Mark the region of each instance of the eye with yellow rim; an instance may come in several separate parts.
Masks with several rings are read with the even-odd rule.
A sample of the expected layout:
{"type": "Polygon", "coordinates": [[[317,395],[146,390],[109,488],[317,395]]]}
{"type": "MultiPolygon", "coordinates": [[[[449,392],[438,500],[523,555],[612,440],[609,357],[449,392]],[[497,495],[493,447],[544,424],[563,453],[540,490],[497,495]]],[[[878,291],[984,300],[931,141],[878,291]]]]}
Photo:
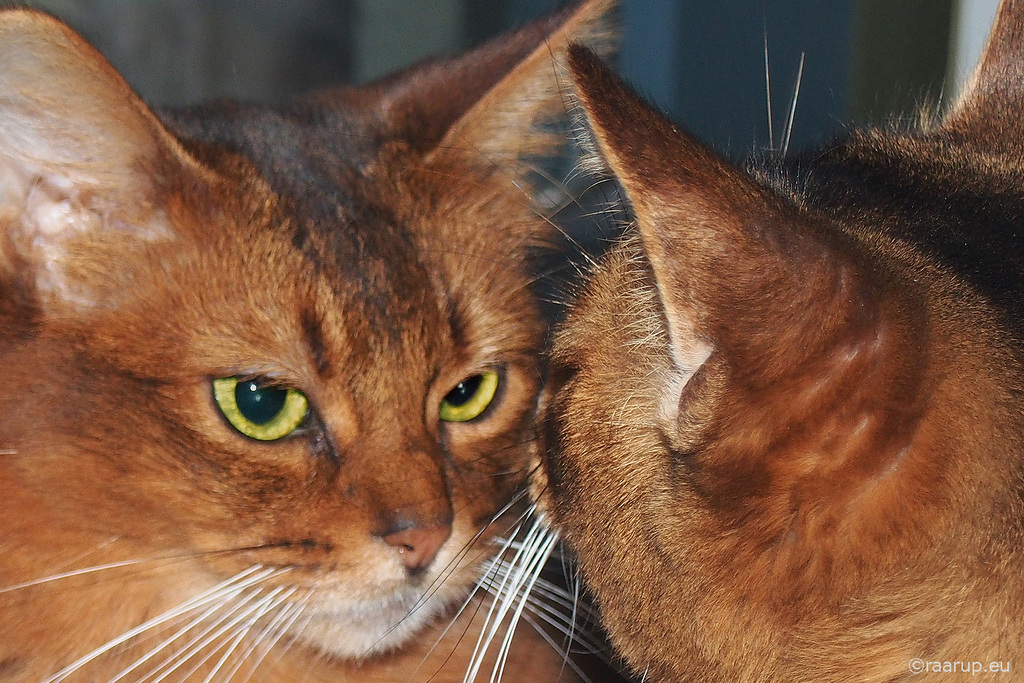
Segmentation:
{"type": "Polygon", "coordinates": [[[262,441],[275,441],[290,435],[304,423],[309,411],[308,401],[305,395],[296,389],[273,386],[254,379],[241,379],[237,377],[218,378],[212,381],[214,397],[218,407],[231,426],[245,436],[262,441]]]}
{"type": "Polygon", "coordinates": [[[496,394],[499,383],[499,373],[492,371],[487,371],[466,378],[456,385],[444,398],[440,406],[439,415],[440,419],[449,422],[465,422],[475,418],[482,414],[492,402],[496,394]]]}

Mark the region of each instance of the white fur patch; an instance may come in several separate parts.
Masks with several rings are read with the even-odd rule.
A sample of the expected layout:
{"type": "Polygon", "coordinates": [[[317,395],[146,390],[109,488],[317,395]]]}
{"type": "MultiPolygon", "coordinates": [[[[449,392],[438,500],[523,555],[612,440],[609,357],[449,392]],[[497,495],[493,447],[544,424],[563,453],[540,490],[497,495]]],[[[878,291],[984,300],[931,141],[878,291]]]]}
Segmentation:
{"type": "Polygon", "coordinates": [[[668,379],[659,407],[660,418],[673,424],[678,417],[680,399],[684,388],[697,371],[703,366],[714,350],[713,346],[697,337],[691,329],[681,336],[678,323],[672,327],[672,337],[671,346],[674,367],[668,379]]]}
{"type": "MultiPolygon", "coordinates": [[[[125,240],[160,241],[170,239],[173,233],[161,211],[131,224],[115,216],[103,207],[114,202],[94,197],[87,201],[81,188],[61,174],[38,172],[22,160],[0,156],[0,183],[4,184],[0,198],[0,213],[15,219],[8,226],[10,244],[33,271],[37,294],[44,303],[59,301],[80,310],[92,308],[98,305],[97,297],[74,272],[74,246],[115,232],[123,234],[125,240]]],[[[115,269],[118,264],[112,263],[106,266],[115,269]]]]}
{"type": "Polygon", "coordinates": [[[93,234],[99,229],[101,221],[95,213],[84,208],[77,199],[75,190],[58,178],[38,181],[30,186],[22,213],[18,238],[25,256],[34,264],[37,291],[46,298],[60,299],[78,308],[88,308],[94,305],[92,298],[79,287],[73,285],[67,274],[67,245],[73,239],[93,234]]]}

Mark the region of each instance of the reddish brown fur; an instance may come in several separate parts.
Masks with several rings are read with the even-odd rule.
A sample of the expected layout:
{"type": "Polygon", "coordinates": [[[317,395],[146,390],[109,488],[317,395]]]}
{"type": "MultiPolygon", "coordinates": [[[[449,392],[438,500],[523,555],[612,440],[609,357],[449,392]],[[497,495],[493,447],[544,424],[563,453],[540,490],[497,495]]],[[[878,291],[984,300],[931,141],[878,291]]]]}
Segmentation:
{"type": "MultiPolygon", "coordinates": [[[[426,680],[461,680],[481,620],[467,614],[442,638],[447,613],[467,595],[495,534],[506,532],[516,512],[491,520],[522,488],[533,447],[541,329],[524,267],[526,251],[550,229],[514,184],[518,155],[551,149],[546,135],[527,132],[538,119],[562,110],[556,74],[570,36],[601,38],[602,1],[590,3],[451,62],[432,64],[362,91],[342,91],[310,99],[303,107],[344,114],[365,134],[318,176],[319,150],[310,145],[292,169],[248,157],[230,121],[256,115],[242,108],[171,116],[182,142],[138,100],[103,58],[57,21],[25,10],[0,13],[0,286],[0,367],[5,380],[0,402],[0,526],[0,679],[38,682],[117,636],[254,564],[291,570],[260,585],[292,589],[310,605],[251,680],[426,680]],[[215,408],[209,380],[232,375],[263,375],[304,391],[317,416],[300,435],[260,444],[235,433],[215,408]],[[502,371],[500,395],[480,420],[451,425],[437,420],[441,399],[461,379],[490,368],[502,371]],[[410,573],[385,536],[411,528],[451,530],[436,560],[424,572],[410,573]],[[307,191],[325,206],[303,206],[302,174],[331,182],[353,206],[331,204],[333,195],[307,191]],[[19,587],[67,571],[136,560],[131,566],[19,587]],[[410,606],[424,591],[437,597],[406,619],[410,606]]],[[[108,679],[183,624],[181,620],[98,658],[72,680],[108,679]]],[[[505,680],[553,680],[562,668],[560,656],[529,634],[518,647],[527,662],[506,672],[505,680]]],[[[156,666],[171,649],[133,674],[156,666]]]]}
{"type": "MultiPolygon", "coordinates": [[[[983,291],[987,281],[957,274],[925,244],[915,245],[901,225],[930,209],[929,182],[959,184],[986,199],[985,210],[1018,217],[1024,171],[1020,161],[1024,4],[1007,2],[975,88],[939,127],[906,135],[867,133],[819,156],[843,174],[833,187],[812,174],[819,157],[804,158],[810,182],[762,170],[756,177],[729,166],[655,113],[584,49],[569,51],[579,102],[603,163],[620,181],[636,214],[636,230],[598,266],[555,341],[550,450],[534,488],[578,558],[617,648],[644,680],[886,681],[912,679],[911,661],[999,663],[1019,677],[1024,597],[1024,479],[1019,306],[983,291]],[[889,164],[927,171],[893,180],[920,189],[903,214],[884,190],[858,192],[856,172],[867,188],[889,164]]],[[[956,226],[957,197],[939,194],[935,201],[952,216],[938,230],[956,226]]]]}

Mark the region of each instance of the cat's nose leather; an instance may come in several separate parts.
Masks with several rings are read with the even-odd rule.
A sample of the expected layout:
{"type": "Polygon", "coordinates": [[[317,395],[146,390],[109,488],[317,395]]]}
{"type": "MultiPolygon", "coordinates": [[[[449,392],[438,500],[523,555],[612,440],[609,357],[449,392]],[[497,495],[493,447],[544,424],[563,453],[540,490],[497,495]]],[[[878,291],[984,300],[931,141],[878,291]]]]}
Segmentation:
{"type": "Polygon", "coordinates": [[[405,567],[411,571],[421,571],[427,568],[434,560],[441,547],[451,533],[451,526],[447,524],[424,527],[412,527],[382,536],[383,541],[397,550],[405,567]]]}

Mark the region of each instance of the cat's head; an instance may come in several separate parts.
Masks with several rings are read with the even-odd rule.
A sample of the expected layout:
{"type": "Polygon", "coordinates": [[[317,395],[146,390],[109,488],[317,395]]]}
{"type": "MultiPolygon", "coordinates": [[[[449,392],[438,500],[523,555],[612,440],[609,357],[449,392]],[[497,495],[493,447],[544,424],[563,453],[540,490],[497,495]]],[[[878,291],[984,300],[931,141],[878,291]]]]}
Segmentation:
{"type": "Polygon", "coordinates": [[[634,668],[655,680],[892,680],[905,674],[912,658],[972,651],[978,659],[998,659],[1014,636],[1020,587],[1005,589],[1021,568],[1013,547],[1019,537],[1021,480],[1020,363],[1007,319],[985,294],[904,235],[932,235],[973,215],[994,221],[1019,215],[1021,178],[1019,117],[1021,44],[1017,39],[1011,55],[990,47],[990,69],[941,127],[909,134],[863,133],[829,152],[806,157],[787,174],[737,169],[679,129],[626,88],[591,52],[573,47],[569,55],[586,138],[595,163],[618,180],[636,219],[622,240],[595,269],[554,340],[547,453],[534,490],[579,560],[582,574],[594,592],[614,643],[634,668]],[[918,225],[918,212],[951,222],[918,225]]]}
{"type": "Polygon", "coordinates": [[[604,1],[566,11],[460,58],[429,63],[365,88],[335,91],[275,109],[229,105],[157,115],[143,104],[105,60],[69,29],[47,16],[17,9],[0,13],[0,373],[4,378],[0,401],[0,556],[0,658],[9,669],[45,675],[197,595],[220,584],[227,608],[257,592],[267,619],[331,654],[354,658],[392,648],[467,594],[496,534],[510,533],[516,514],[502,514],[520,495],[534,443],[533,421],[541,376],[537,361],[543,333],[526,270],[527,252],[552,230],[521,187],[525,160],[550,152],[556,143],[543,119],[563,111],[559,77],[569,36],[603,38],[604,1]]]}

